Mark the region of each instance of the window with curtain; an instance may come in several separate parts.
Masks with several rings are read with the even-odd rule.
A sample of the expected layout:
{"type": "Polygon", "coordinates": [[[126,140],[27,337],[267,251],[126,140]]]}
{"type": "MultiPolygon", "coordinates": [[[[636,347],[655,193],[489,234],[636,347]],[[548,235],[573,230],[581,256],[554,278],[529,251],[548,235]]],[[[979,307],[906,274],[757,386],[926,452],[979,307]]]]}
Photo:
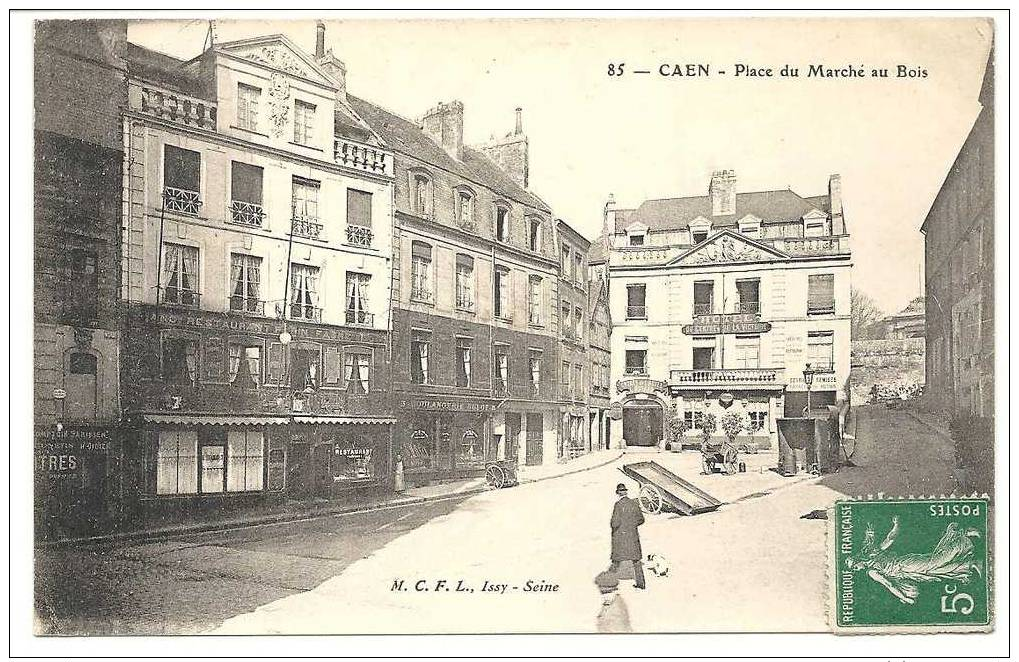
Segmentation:
{"type": "Polygon", "coordinates": [[[369,310],[367,297],[370,280],[370,274],[354,272],[346,272],[346,323],[351,324],[371,326],[373,322],[373,315],[369,310]]]}
{"type": "Polygon", "coordinates": [[[542,357],[542,352],[536,350],[532,350],[529,355],[529,367],[532,390],[533,395],[538,396],[540,393],[542,357]]]}
{"type": "Polygon", "coordinates": [[[264,436],[261,431],[247,430],[230,430],[227,435],[227,454],[226,489],[230,492],[259,491],[263,489],[264,444],[264,436]]]}
{"type": "Polygon", "coordinates": [[[238,127],[256,132],[258,128],[258,114],[261,92],[260,88],[243,83],[238,83],[237,108],[237,117],[238,127]]]}
{"type": "Polygon", "coordinates": [[[366,394],[370,393],[372,363],[372,356],[370,352],[362,350],[347,350],[344,354],[344,377],[345,387],[348,393],[359,394],[366,394]]]}
{"type": "Polygon", "coordinates": [[[738,368],[760,368],[760,336],[736,336],[735,341],[735,354],[733,367],[738,368]]]}
{"type": "Polygon", "coordinates": [[[432,246],[422,241],[413,241],[411,255],[411,298],[419,301],[430,302],[432,298],[431,280],[432,258],[432,246]]]}
{"type": "Polygon", "coordinates": [[[410,366],[412,383],[419,384],[429,384],[429,367],[428,363],[429,347],[429,339],[425,336],[416,336],[411,339],[410,366]]]}
{"type": "Polygon", "coordinates": [[[496,389],[502,392],[508,391],[509,377],[509,348],[504,346],[497,346],[494,353],[495,381],[496,389]]]}
{"type": "Polygon", "coordinates": [[[260,278],[262,259],[253,255],[231,253],[231,281],[230,310],[254,313],[263,313],[260,297],[260,278]]]}
{"type": "Polygon", "coordinates": [[[162,341],[162,368],[163,378],[167,383],[182,384],[195,384],[197,379],[198,344],[195,339],[184,337],[164,337],[162,341]]]}
{"type": "Polygon", "coordinates": [[[187,494],[196,494],[198,490],[198,445],[197,430],[161,430],[158,434],[158,445],[156,461],[156,493],[160,495],[187,494]]]}
{"type": "Polygon", "coordinates": [[[291,307],[290,314],[292,318],[318,321],[321,317],[321,310],[319,306],[318,289],[319,267],[300,264],[291,264],[291,307]]]}
{"type": "Polygon", "coordinates": [[[831,371],[833,368],[833,350],[834,346],[833,339],[834,334],[830,331],[820,331],[808,333],[808,345],[807,360],[816,371],[831,371]]]}
{"type": "Polygon", "coordinates": [[[474,261],[471,256],[464,254],[457,254],[456,259],[455,288],[456,302],[457,309],[468,311],[474,311],[474,261]]]}
{"type": "Polygon", "coordinates": [[[316,105],[299,100],[295,100],[294,127],[294,142],[303,145],[310,145],[313,139],[313,130],[315,118],[316,105]]]}
{"type": "Polygon", "coordinates": [[[458,338],[456,349],[456,386],[461,387],[470,387],[471,383],[472,369],[472,340],[468,338],[458,338]]]}
{"type": "Polygon", "coordinates": [[[494,273],[494,297],[495,315],[496,317],[508,320],[512,318],[511,287],[511,280],[510,269],[503,267],[496,267],[494,273]]]}
{"type": "Polygon", "coordinates": [[[297,390],[308,389],[317,389],[319,384],[318,377],[320,373],[321,357],[321,348],[312,346],[292,347],[290,351],[290,381],[291,387],[297,390]]]}
{"type": "Polygon", "coordinates": [[[542,306],[542,278],[539,276],[530,276],[529,280],[528,297],[528,323],[534,325],[540,325],[542,322],[541,310],[542,306]]]}
{"type": "Polygon", "coordinates": [[[197,307],[199,303],[198,280],[199,258],[199,251],[197,247],[165,242],[163,250],[163,302],[180,305],[197,307]]]}
{"type": "Polygon", "coordinates": [[[808,276],[808,293],[807,310],[808,314],[827,314],[834,313],[835,309],[834,290],[834,274],[812,274],[808,276]]]}
{"type": "Polygon", "coordinates": [[[373,239],[371,210],[373,194],[355,189],[347,189],[347,226],[346,230],[348,243],[357,246],[370,247],[373,239]]]}
{"type": "Polygon", "coordinates": [[[457,191],[457,215],[459,223],[464,229],[474,229],[476,226],[474,208],[474,197],[469,191],[463,190],[457,191]]]}
{"type": "Polygon", "coordinates": [[[261,383],[262,349],[262,344],[238,342],[230,342],[228,356],[229,360],[228,369],[228,379],[230,383],[240,387],[255,388],[261,383]]]}

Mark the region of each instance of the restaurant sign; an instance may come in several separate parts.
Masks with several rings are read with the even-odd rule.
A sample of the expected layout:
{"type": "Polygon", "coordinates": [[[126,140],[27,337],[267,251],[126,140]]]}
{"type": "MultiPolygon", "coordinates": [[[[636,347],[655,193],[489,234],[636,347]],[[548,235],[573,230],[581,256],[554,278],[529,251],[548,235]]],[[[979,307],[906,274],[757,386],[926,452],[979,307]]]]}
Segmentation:
{"type": "Polygon", "coordinates": [[[114,440],[113,430],[109,427],[89,426],[57,428],[48,426],[42,426],[35,429],[35,469],[37,478],[58,481],[79,478],[85,465],[100,458],[105,462],[114,440]]]}
{"type": "Polygon", "coordinates": [[[755,334],[766,333],[770,331],[772,327],[771,323],[759,321],[756,313],[727,313],[727,314],[696,315],[693,323],[682,327],[682,332],[687,335],[755,334]]]}

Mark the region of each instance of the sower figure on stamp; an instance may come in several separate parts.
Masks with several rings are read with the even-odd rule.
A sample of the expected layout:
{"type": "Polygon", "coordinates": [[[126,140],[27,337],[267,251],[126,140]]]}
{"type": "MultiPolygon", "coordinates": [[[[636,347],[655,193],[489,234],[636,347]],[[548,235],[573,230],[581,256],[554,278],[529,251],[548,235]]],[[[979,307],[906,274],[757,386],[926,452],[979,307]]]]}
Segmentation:
{"type": "Polygon", "coordinates": [[[616,489],[617,498],[610,521],[611,533],[611,564],[610,569],[614,572],[618,571],[622,561],[629,561],[633,563],[635,582],[635,587],[639,589],[645,589],[645,581],[642,564],[642,552],[638,528],[645,520],[639,505],[636,501],[628,498],[628,491],[625,484],[619,483],[616,489]]]}

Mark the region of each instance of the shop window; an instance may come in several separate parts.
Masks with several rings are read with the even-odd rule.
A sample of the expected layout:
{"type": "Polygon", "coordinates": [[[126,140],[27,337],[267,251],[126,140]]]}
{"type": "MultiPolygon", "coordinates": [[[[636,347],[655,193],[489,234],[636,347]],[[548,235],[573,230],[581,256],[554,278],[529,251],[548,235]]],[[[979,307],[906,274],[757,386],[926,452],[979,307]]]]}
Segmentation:
{"type": "Polygon", "coordinates": [[[204,433],[204,438],[200,439],[199,449],[200,471],[200,493],[221,493],[225,491],[226,463],[226,448],[224,436],[221,429],[204,433]]]}
{"type": "Polygon", "coordinates": [[[372,206],[372,193],[351,189],[347,189],[347,244],[363,247],[370,247],[373,239],[371,210],[372,206]]]}
{"type": "Polygon", "coordinates": [[[625,349],[625,366],[624,371],[626,375],[648,375],[647,358],[647,350],[643,349],[625,349]]]}
{"type": "Polygon", "coordinates": [[[291,296],[290,317],[296,319],[314,321],[320,321],[322,310],[319,306],[318,286],[319,274],[319,267],[295,263],[291,265],[290,286],[291,296]]]}
{"type": "Polygon", "coordinates": [[[165,144],[163,166],[163,202],[166,210],[197,217],[203,204],[200,198],[201,166],[201,153],[165,144]]]}
{"type": "Polygon", "coordinates": [[[455,284],[456,308],[463,311],[472,312],[474,309],[474,260],[470,255],[462,254],[457,254],[456,259],[455,284]]]}
{"type": "Polygon", "coordinates": [[[303,145],[310,145],[313,139],[316,105],[299,100],[295,100],[294,117],[294,142],[303,145]]]}
{"type": "Polygon", "coordinates": [[[197,247],[171,243],[165,243],[163,247],[163,288],[161,300],[165,303],[191,307],[198,307],[200,301],[198,272],[199,266],[199,251],[197,247]]]}
{"type": "Polygon", "coordinates": [[[432,468],[435,451],[434,430],[435,420],[430,418],[424,417],[413,422],[406,435],[402,440],[402,456],[405,470],[415,470],[432,468]]]}
{"type": "Polygon", "coordinates": [[[330,448],[330,472],[334,482],[345,483],[360,481],[369,481],[375,478],[374,461],[374,448],[370,437],[365,436],[333,441],[330,448]]]}
{"type": "Polygon", "coordinates": [[[231,281],[230,310],[258,314],[264,314],[263,303],[260,298],[260,280],[262,258],[252,255],[231,253],[231,281]]]}
{"type": "Polygon", "coordinates": [[[229,373],[228,377],[230,383],[240,387],[255,388],[261,383],[262,367],[262,344],[231,342],[229,346],[229,363],[228,367],[229,373]]]}
{"type": "Polygon", "coordinates": [[[528,323],[539,327],[542,323],[541,307],[542,309],[542,277],[533,275],[529,277],[528,299],[527,303],[528,309],[528,323]]]}
{"type": "Polygon", "coordinates": [[[318,375],[320,370],[321,349],[313,347],[292,347],[290,351],[290,360],[291,364],[290,375],[290,383],[293,390],[317,389],[319,385],[318,375]]]}
{"type": "Polygon", "coordinates": [[[230,492],[259,491],[263,489],[264,436],[261,431],[245,430],[230,430],[227,436],[227,452],[228,462],[226,474],[226,489],[230,492]]]}
{"type": "Polygon", "coordinates": [[[508,268],[496,266],[494,274],[494,295],[495,317],[507,320],[512,318],[511,309],[511,274],[508,268]]]}
{"type": "Polygon", "coordinates": [[[420,336],[412,337],[410,351],[410,363],[411,381],[415,384],[429,384],[429,367],[428,363],[429,349],[429,337],[422,335],[420,336]]]}
{"type": "Polygon", "coordinates": [[[411,299],[423,302],[431,302],[432,298],[431,271],[432,267],[432,245],[419,241],[412,241],[411,262],[411,299]]]}
{"type": "Polygon", "coordinates": [[[472,367],[472,340],[468,338],[458,338],[456,342],[456,367],[455,382],[457,387],[470,387],[471,383],[472,367]]]}
{"type": "Polygon", "coordinates": [[[807,311],[808,315],[817,314],[831,314],[835,312],[834,288],[834,274],[810,274],[808,278],[808,290],[807,311]]]}
{"type": "Polygon", "coordinates": [[[373,326],[373,315],[369,310],[367,299],[371,275],[355,272],[346,272],[346,323],[361,326],[373,326]]]}
{"type": "Polygon", "coordinates": [[[158,433],[158,446],[156,456],[156,493],[160,495],[193,494],[198,493],[198,447],[197,430],[163,430],[158,433]]]}
{"type": "Polygon", "coordinates": [[[238,83],[237,106],[237,117],[238,127],[244,129],[252,131],[257,131],[258,127],[258,114],[261,92],[260,88],[242,83],[238,83]]]}
{"type": "Polygon", "coordinates": [[[647,319],[646,294],[646,286],[644,283],[627,285],[627,308],[626,319],[647,319]]]}
{"type": "Polygon", "coordinates": [[[510,377],[509,354],[509,347],[501,345],[496,345],[494,352],[494,381],[495,387],[498,392],[504,393],[508,392],[509,381],[510,377]]]}
{"type": "Polygon", "coordinates": [[[485,455],[484,440],[476,430],[468,428],[462,434],[460,441],[459,461],[468,466],[476,466],[483,465],[485,461],[485,455]]]}
{"type": "Polygon", "coordinates": [[[98,281],[97,256],[95,250],[78,248],[69,250],[65,254],[63,281],[64,293],[62,300],[64,320],[72,324],[91,325],[97,320],[98,310],[98,281]]]}
{"type": "Polygon", "coordinates": [[[173,384],[194,384],[197,378],[198,360],[198,344],[195,339],[184,337],[164,337],[162,341],[162,375],[165,382],[173,384]]]}
{"type": "Polygon", "coordinates": [[[344,381],[347,392],[354,394],[368,394],[371,388],[372,354],[368,351],[346,350],[344,354],[344,381]]]}

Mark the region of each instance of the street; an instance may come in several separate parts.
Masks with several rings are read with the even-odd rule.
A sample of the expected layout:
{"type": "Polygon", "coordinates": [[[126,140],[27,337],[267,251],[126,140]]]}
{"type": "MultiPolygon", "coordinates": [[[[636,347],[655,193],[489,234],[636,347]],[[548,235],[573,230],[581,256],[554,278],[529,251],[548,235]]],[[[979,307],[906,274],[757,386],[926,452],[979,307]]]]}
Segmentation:
{"type": "Polygon", "coordinates": [[[820,631],[825,629],[825,521],[802,516],[828,506],[841,495],[947,494],[955,490],[949,443],[906,414],[877,407],[862,407],[855,466],[817,480],[804,475],[786,479],[767,469],[775,463],[774,452],[746,456],[747,474],[700,476],[698,452],[628,454],[613,464],[562,477],[472,496],[370,512],[187,536],[161,542],[37,550],[37,567],[50,569],[36,588],[40,632],[57,634],[254,633],[535,632],[593,632],[601,600],[592,578],[608,564],[610,514],[621,463],[654,458],[726,503],[717,511],[692,517],[669,513],[650,515],[641,530],[644,552],[663,554],[672,564],[668,577],[648,576],[648,590],[636,592],[626,580],[619,585],[635,631],[820,631]]]}

